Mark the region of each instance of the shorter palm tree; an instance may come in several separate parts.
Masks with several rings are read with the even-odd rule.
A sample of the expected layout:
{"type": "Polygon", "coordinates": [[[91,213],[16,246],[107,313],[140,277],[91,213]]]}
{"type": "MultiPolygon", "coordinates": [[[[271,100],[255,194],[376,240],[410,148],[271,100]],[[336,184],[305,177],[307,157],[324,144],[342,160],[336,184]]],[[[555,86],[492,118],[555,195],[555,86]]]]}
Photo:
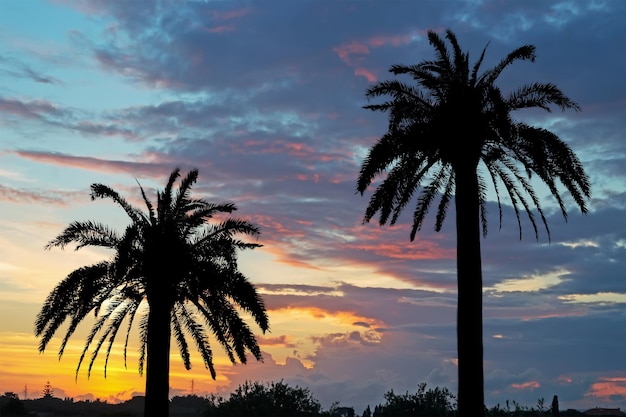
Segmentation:
{"type": "Polygon", "coordinates": [[[248,350],[258,360],[262,360],[261,352],[253,332],[240,315],[240,311],[249,314],[264,333],[269,330],[268,316],[262,299],[247,278],[238,269],[237,250],[257,248],[261,245],[236,238],[240,234],[257,237],[260,232],[257,226],[245,220],[228,217],[219,221],[208,222],[216,215],[233,212],[237,207],[232,203],[216,204],[190,197],[191,186],[197,181],[198,171],[193,169],[180,182],[178,191],[174,194],[174,183],[180,175],[179,169],[174,169],[164,190],[157,193],[156,209],[139,184],[140,191],[147,208],[147,213],[135,208],[110,187],[100,184],[91,185],[91,198],[109,198],[119,205],[132,221],[121,234],[101,223],[91,221],[73,222],[59,235],[47,244],[46,249],[76,243],[76,250],[88,246],[112,249],[115,253],[110,259],[74,270],[56,286],[48,296],[35,321],[35,335],[41,337],[39,349],[42,353],[63,322],[70,320],[59,350],[60,359],[70,337],[86,316],[93,311],[97,317],[87,339],[76,369],[77,376],[89,348],[93,347],[89,364],[88,376],[102,347],[106,343],[105,374],[112,345],[120,329],[125,328],[124,359],[125,365],[129,336],[134,323],[138,321],[140,338],[139,373],[146,367],[146,416],[166,415],[168,409],[170,340],[173,334],[186,370],[191,368],[189,338],[193,341],[212,377],[216,376],[209,333],[213,334],[232,362],[246,363],[248,350]]]}

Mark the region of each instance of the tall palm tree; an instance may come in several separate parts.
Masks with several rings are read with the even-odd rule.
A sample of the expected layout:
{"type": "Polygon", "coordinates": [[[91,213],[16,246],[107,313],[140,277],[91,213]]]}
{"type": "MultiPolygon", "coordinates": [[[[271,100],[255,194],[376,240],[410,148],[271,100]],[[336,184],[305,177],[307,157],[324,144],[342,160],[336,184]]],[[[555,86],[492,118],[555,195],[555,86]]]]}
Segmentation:
{"type": "Polygon", "coordinates": [[[458,306],[457,311],[458,391],[458,410],[460,416],[484,416],[482,328],[482,282],[480,237],[487,234],[486,206],[488,183],[495,191],[502,225],[502,197],[507,196],[517,217],[521,240],[522,227],[520,212],[526,212],[538,240],[538,219],[551,237],[545,214],[531,180],[532,174],[546,185],[556,200],[563,216],[567,219],[566,207],[558,188],[564,186],[583,213],[587,212],[586,202],[590,195],[590,184],[581,162],[565,142],[548,130],[514,120],[510,114],[517,109],[538,108],[550,111],[551,104],[564,109],[581,109],[552,83],[535,83],[524,85],[507,94],[503,93],[495,83],[502,72],[514,62],[535,59],[535,46],[527,45],[515,49],[493,68],[479,72],[486,50],[485,46],[479,59],[470,67],[469,54],[462,51],[454,34],[448,30],[445,36],[451,47],[451,52],[444,39],[434,32],[429,30],[428,38],[435,51],[436,59],[423,61],[416,65],[392,65],[389,71],[395,75],[409,75],[417,85],[412,85],[396,80],[378,82],[366,91],[367,98],[386,96],[391,98],[380,104],[366,105],[366,109],[389,112],[389,130],[373,145],[362,164],[356,188],[362,196],[375,178],[386,174],[373,193],[365,212],[364,224],[378,212],[380,225],[396,223],[400,214],[417,193],[410,238],[412,242],[433,203],[437,202],[434,230],[441,230],[450,202],[454,198],[456,217],[458,306]]]}
{"type": "Polygon", "coordinates": [[[193,341],[212,377],[216,376],[209,334],[213,334],[232,362],[246,363],[246,352],[250,351],[257,360],[263,359],[253,332],[240,315],[239,310],[248,313],[264,333],[270,328],[264,303],[255,288],[237,268],[237,251],[261,246],[236,238],[241,234],[257,237],[260,233],[257,226],[245,220],[229,217],[209,222],[217,214],[233,212],[237,208],[231,203],[216,204],[190,197],[191,186],[197,181],[198,171],[193,169],[181,180],[176,194],[173,187],[181,171],[174,169],[164,190],[157,192],[157,204],[155,208],[140,185],[141,194],[147,208],[145,212],[131,205],[110,187],[100,184],[91,185],[91,198],[109,198],[124,210],[131,222],[121,234],[101,223],[91,221],[73,222],[59,235],[47,244],[46,249],[76,243],[76,250],[88,246],[112,249],[114,254],[110,259],[74,270],[51,291],[36,319],[35,334],[40,338],[39,350],[43,351],[66,318],[69,323],[59,350],[60,358],[68,341],[79,323],[92,311],[96,314],[95,324],[88,336],[76,370],[77,376],[89,347],[93,345],[88,376],[102,346],[106,344],[105,374],[112,345],[120,328],[125,328],[124,363],[131,329],[137,320],[140,331],[139,373],[146,367],[145,416],[165,415],[168,409],[170,341],[172,335],[176,341],[185,367],[191,369],[189,336],[193,341]]]}

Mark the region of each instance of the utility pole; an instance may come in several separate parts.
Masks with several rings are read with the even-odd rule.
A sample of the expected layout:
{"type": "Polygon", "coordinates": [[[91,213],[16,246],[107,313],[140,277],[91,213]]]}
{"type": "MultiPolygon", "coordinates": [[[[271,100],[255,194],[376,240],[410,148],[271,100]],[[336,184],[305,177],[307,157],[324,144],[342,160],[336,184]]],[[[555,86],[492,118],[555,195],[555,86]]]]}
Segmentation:
{"type": "Polygon", "coordinates": [[[25,383],[24,390],[24,400],[28,399],[27,398],[27,393],[28,393],[27,389],[27,385],[25,383]]]}
{"type": "Polygon", "coordinates": [[[191,382],[191,394],[193,397],[194,393],[194,379],[192,379],[191,382]]]}

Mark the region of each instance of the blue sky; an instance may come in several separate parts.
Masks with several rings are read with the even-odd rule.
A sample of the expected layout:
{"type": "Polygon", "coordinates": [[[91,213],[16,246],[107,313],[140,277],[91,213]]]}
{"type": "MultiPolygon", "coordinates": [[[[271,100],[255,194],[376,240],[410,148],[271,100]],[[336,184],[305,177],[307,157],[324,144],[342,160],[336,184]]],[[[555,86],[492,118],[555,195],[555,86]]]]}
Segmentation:
{"type": "MultiPolygon", "coordinates": [[[[592,181],[593,195],[585,217],[571,203],[569,220],[565,223],[546,192],[541,192],[551,228],[551,243],[543,232],[536,242],[529,226],[520,242],[513,210],[506,204],[503,228],[498,231],[496,202],[490,203],[491,232],[483,241],[486,402],[489,407],[509,399],[530,405],[558,394],[562,408],[626,407],[626,139],[626,53],[626,3],[619,1],[205,1],[5,0],[0,7],[0,235],[0,390],[22,392],[25,384],[36,392],[49,379],[59,396],[123,400],[144,390],[134,365],[116,370],[105,380],[99,371],[74,381],[72,349],[58,362],[53,349],[40,356],[32,331],[35,314],[49,291],[70,271],[106,255],[93,251],[43,251],[43,246],[73,220],[97,219],[121,228],[127,223],[122,212],[109,203],[89,201],[88,189],[93,181],[111,185],[139,205],[137,180],[151,192],[164,184],[173,167],[200,169],[197,195],[216,201],[235,201],[239,215],[260,224],[262,248],[241,255],[241,267],[266,298],[273,332],[260,339],[265,362],[233,367],[220,362],[215,383],[202,368],[172,371],[172,394],[188,394],[192,378],[196,393],[228,392],[246,379],[279,380],[308,387],[326,408],[335,400],[358,410],[381,403],[386,390],[414,391],[420,382],[456,389],[456,292],[454,222],[451,216],[440,233],[434,233],[431,218],[411,243],[406,217],[392,228],[360,223],[368,200],[354,192],[360,163],[368,148],[386,131],[386,117],[363,109],[366,89],[374,82],[393,78],[387,70],[391,64],[412,64],[434,57],[425,33],[451,29],[474,61],[488,42],[485,68],[496,64],[506,53],[526,43],[537,46],[537,61],[514,64],[499,80],[504,91],[535,81],[553,82],[582,107],[582,112],[526,112],[515,117],[554,131],[578,153],[592,181]]],[[[82,341],[79,334],[72,345],[80,351],[82,341]]]]}

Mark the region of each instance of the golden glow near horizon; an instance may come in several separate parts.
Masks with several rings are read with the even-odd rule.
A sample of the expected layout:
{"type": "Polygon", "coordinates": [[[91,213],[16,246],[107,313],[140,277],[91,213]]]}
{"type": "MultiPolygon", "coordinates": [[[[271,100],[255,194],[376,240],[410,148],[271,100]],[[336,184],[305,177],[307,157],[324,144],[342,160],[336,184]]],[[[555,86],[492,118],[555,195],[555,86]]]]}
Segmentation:
{"type": "MultiPolygon", "coordinates": [[[[0,346],[0,367],[2,374],[0,390],[19,392],[24,385],[35,387],[39,392],[48,378],[56,390],[56,396],[80,399],[99,399],[115,402],[128,400],[134,395],[142,395],[146,379],[138,374],[138,341],[135,329],[131,334],[127,351],[127,368],[124,367],[123,351],[124,335],[119,335],[111,350],[105,379],[103,367],[106,356],[106,344],[101,350],[88,378],[92,349],[87,352],[76,379],[76,367],[84,346],[85,337],[91,326],[91,320],[86,320],[68,342],[62,358],[58,358],[58,346],[64,334],[62,327],[43,354],[38,353],[38,339],[32,334],[20,332],[2,332],[0,336],[3,342],[0,346]]],[[[264,336],[257,334],[262,351],[269,353],[277,365],[284,365],[290,357],[296,358],[308,369],[314,365],[312,357],[320,344],[325,342],[328,335],[348,341],[358,333],[358,340],[364,340],[368,343],[380,343],[382,334],[376,329],[383,326],[381,322],[371,318],[359,316],[347,311],[326,311],[320,308],[305,308],[287,307],[269,311],[273,332],[264,336]]],[[[214,362],[218,375],[214,382],[210,377],[209,371],[205,370],[199,354],[192,350],[192,371],[185,370],[176,347],[172,345],[170,379],[173,395],[181,391],[186,395],[190,379],[197,381],[196,392],[215,392],[221,387],[228,387],[233,366],[214,340],[214,362]]],[[[35,398],[41,396],[32,392],[35,398]]]]}

